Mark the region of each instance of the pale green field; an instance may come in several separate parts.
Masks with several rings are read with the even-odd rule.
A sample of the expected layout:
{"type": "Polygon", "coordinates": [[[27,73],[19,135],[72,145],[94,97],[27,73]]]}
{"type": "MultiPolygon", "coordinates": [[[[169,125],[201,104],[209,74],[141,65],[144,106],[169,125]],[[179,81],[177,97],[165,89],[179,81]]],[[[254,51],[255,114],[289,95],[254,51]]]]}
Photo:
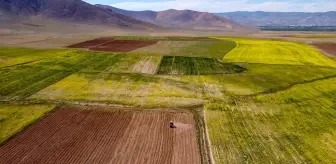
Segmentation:
{"type": "Polygon", "coordinates": [[[0,104],[0,144],[5,141],[13,135],[15,134],[36,121],[45,114],[55,108],[55,105],[8,105],[0,104]]]}
{"type": "Polygon", "coordinates": [[[335,155],[336,139],[336,77],[305,84],[300,84],[286,90],[274,93],[244,98],[234,99],[225,104],[220,103],[207,105],[206,116],[207,114],[208,126],[214,155],[217,163],[322,163],[328,163],[332,164],[336,159],[335,155]]]}
{"type": "Polygon", "coordinates": [[[42,50],[38,49],[22,48],[14,48],[4,47],[0,47],[0,68],[2,67],[6,67],[18,64],[27,63],[37,61],[44,59],[51,58],[53,57],[62,55],[66,53],[71,52],[71,50],[42,50]]]}
{"type": "Polygon", "coordinates": [[[236,43],[232,41],[226,40],[218,40],[216,41],[160,41],[156,44],[146,47],[142,48],[132,51],[133,52],[149,54],[158,54],[168,56],[181,56],[200,57],[204,57],[222,59],[224,55],[231,51],[232,49],[236,47],[236,43]]]}
{"type": "Polygon", "coordinates": [[[101,60],[96,63],[89,65],[84,69],[80,70],[80,72],[89,73],[137,73],[154,74],[157,72],[162,56],[154,55],[155,56],[144,54],[139,55],[135,54],[120,54],[106,53],[102,58],[101,60]]]}
{"type": "Polygon", "coordinates": [[[201,86],[196,85],[192,85],[189,83],[158,76],[153,76],[141,74],[106,74],[103,73],[99,74],[74,74],[66,78],[61,81],[42,90],[31,97],[31,99],[48,100],[58,100],[81,101],[96,101],[139,106],[148,107],[152,107],[156,105],[159,107],[168,107],[188,105],[194,105],[196,101],[197,104],[204,103],[204,100],[200,99],[203,96],[201,86]]]}
{"type": "Polygon", "coordinates": [[[233,40],[237,42],[237,47],[226,55],[223,59],[223,61],[228,62],[243,62],[252,63],[275,64],[279,64],[302,65],[311,65],[331,67],[336,67],[336,62],[328,58],[322,53],[311,46],[303,44],[283,41],[262,40],[248,39],[231,38],[228,40],[233,40]]]}
{"type": "Polygon", "coordinates": [[[263,92],[271,92],[285,88],[294,84],[298,84],[316,80],[326,77],[332,77],[336,76],[336,69],[332,68],[322,67],[298,66],[294,65],[286,65],[250,64],[246,64],[242,66],[248,69],[246,72],[237,74],[217,75],[190,76],[180,76],[181,80],[186,82],[195,83],[199,85],[211,86],[217,90],[221,91],[222,95],[248,95],[255,94],[263,92]],[[304,70],[306,71],[299,71],[304,70]]]}

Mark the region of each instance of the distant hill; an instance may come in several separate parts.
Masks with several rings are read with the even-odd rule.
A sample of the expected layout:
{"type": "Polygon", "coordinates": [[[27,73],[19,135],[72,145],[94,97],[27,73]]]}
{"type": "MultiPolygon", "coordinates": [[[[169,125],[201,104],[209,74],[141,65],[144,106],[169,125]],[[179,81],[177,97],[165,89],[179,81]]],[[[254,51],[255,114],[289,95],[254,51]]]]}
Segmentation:
{"type": "Polygon", "coordinates": [[[116,12],[106,10],[93,5],[87,3],[81,0],[0,0],[0,19],[3,19],[9,16],[17,16],[23,18],[29,16],[42,16],[48,18],[57,20],[74,22],[78,23],[93,24],[97,25],[98,24],[121,28],[140,29],[142,30],[147,29],[160,28],[156,25],[152,24],[135,19],[128,16],[123,15],[116,12]]]}
{"type": "Polygon", "coordinates": [[[207,12],[200,12],[189,10],[167,10],[158,12],[152,11],[132,11],[124,10],[109,6],[105,5],[95,5],[104,9],[126,15],[140,20],[145,21],[156,24],[160,26],[174,28],[202,29],[207,30],[237,30],[245,28],[237,23],[225,18],[223,18],[207,12]]]}
{"type": "Polygon", "coordinates": [[[259,11],[255,12],[235,12],[219,13],[215,13],[215,15],[224,17],[225,18],[230,19],[241,24],[252,26],[336,26],[336,11],[326,12],[311,13],[299,12],[266,12],[259,11]]]}

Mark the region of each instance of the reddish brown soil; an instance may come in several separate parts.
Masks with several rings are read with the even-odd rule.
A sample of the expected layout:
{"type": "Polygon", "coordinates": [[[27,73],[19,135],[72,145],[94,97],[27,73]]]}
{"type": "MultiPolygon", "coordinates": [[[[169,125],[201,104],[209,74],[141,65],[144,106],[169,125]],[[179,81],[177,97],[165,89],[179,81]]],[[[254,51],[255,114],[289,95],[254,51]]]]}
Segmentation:
{"type": "Polygon", "coordinates": [[[0,147],[0,163],[123,163],[136,164],[150,163],[154,164],[169,163],[197,164],[200,163],[200,157],[198,151],[193,115],[188,113],[145,111],[147,112],[106,112],[87,110],[65,109],[59,109],[35,124],[31,126],[15,137],[0,147]],[[175,120],[177,129],[169,129],[169,120],[175,120]]]}
{"type": "Polygon", "coordinates": [[[88,48],[96,46],[102,44],[110,42],[108,41],[112,41],[115,39],[113,38],[97,38],[99,39],[90,40],[75,44],[68,46],[70,48],[88,48]]]}
{"type": "Polygon", "coordinates": [[[102,51],[115,52],[129,52],[134,50],[140,48],[152,45],[157,43],[158,41],[151,40],[151,41],[133,40],[114,40],[114,41],[104,44],[90,48],[90,50],[102,51]]]}
{"type": "Polygon", "coordinates": [[[336,56],[336,44],[331,43],[327,43],[325,44],[312,44],[315,46],[325,52],[329,54],[329,55],[336,56]]]}

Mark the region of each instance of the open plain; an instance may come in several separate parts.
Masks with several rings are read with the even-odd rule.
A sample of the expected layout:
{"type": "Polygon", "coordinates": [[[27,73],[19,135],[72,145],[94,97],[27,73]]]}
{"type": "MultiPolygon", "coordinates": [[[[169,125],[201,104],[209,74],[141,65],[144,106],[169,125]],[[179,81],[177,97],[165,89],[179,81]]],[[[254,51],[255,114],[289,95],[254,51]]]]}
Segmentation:
{"type": "MultiPolygon", "coordinates": [[[[335,159],[335,95],[336,61],[331,57],[326,56],[324,52],[309,44],[276,39],[213,37],[112,36],[78,40],[74,39],[62,49],[47,49],[21,48],[4,46],[0,48],[0,96],[2,105],[0,105],[1,133],[0,161],[19,163],[46,163],[50,161],[81,163],[212,163],[211,158],[217,163],[332,163],[335,159]],[[178,128],[172,130],[168,127],[172,119],[178,128]],[[131,43],[147,43],[130,49],[131,43]],[[106,48],[98,51],[94,48],[106,48]]],[[[334,49],[328,49],[331,54],[334,49]]]]}

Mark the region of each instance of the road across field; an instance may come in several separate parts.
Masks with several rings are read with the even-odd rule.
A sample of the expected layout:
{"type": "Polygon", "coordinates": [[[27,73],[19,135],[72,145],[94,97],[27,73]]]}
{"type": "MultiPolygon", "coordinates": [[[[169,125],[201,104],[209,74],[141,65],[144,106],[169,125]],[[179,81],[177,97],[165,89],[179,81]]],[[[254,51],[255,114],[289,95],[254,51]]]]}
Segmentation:
{"type": "Polygon", "coordinates": [[[193,117],[191,113],[154,111],[138,112],[123,111],[115,112],[108,112],[62,108],[52,113],[37,123],[31,126],[15,137],[0,147],[0,163],[65,163],[127,163],[131,164],[136,163],[140,164],[145,163],[172,163],[195,164],[200,163],[200,158],[198,150],[196,134],[193,117]],[[169,120],[175,120],[177,127],[176,129],[169,129],[169,120]]]}

